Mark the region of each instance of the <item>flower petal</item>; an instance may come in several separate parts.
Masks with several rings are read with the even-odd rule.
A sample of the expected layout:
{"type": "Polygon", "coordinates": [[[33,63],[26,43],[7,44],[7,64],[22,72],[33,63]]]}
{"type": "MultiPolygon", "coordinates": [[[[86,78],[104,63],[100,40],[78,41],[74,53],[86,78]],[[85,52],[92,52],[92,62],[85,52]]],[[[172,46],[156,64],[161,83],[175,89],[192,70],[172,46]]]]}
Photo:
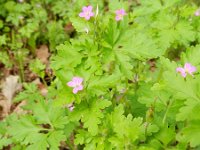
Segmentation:
{"type": "Polygon", "coordinates": [[[115,11],[116,15],[120,15],[120,13],[121,15],[120,10],[117,10],[115,11]]]}
{"type": "Polygon", "coordinates": [[[123,20],[122,19],[122,17],[118,15],[115,17],[116,22],[117,21],[123,20]]]}
{"type": "Polygon", "coordinates": [[[197,69],[195,68],[197,67],[192,66],[189,71],[193,73],[194,71],[195,73],[197,69]]]}
{"type": "Polygon", "coordinates": [[[196,67],[193,66],[189,63],[185,63],[184,67],[185,71],[186,71],[190,74],[192,75],[193,72],[196,72],[196,67]]]}
{"type": "Polygon", "coordinates": [[[79,17],[85,17],[85,13],[84,12],[80,12],[82,13],[79,13],[79,17]]]}
{"type": "Polygon", "coordinates": [[[198,10],[193,14],[196,16],[200,16],[200,10],[198,10]]]}
{"type": "Polygon", "coordinates": [[[92,11],[89,15],[90,17],[94,16],[94,13],[92,11]]]}
{"type": "Polygon", "coordinates": [[[115,11],[116,15],[121,15],[122,16],[126,15],[126,13],[124,9],[120,9],[115,11]]]}
{"type": "Polygon", "coordinates": [[[73,93],[76,94],[78,91],[83,90],[83,86],[81,85],[79,86],[78,86],[73,89],[73,93]]]}
{"type": "Polygon", "coordinates": [[[192,65],[189,63],[185,63],[184,68],[185,70],[189,70],[192,65]]]}
{"type": "Polygon", "coordinates": [[[89,11],[88,10],[88,7],[84,6],[83,8],[82,6],[82,11],[85,12],[89,11]]]}
{"type": "Polygon", "coordinates": [[[83,90],[83,86],[82,85],[78,85],[80,86],[76,87],[79,91],[82,90],[83,90]]]}
{"type": "Polygon", "coordinates": [[[91,12],[93,8],[90,4],[87,8],[87,11],[91,12]]]}
{"type": "Polygon", "coordinates": [[[75,87],[76,85],[76,83],[72,81],[70,81],[66,84],[70,87],[75,87]]]}
{"type": "Polygon", "coordinates": [[[90,18],[90,16],[88,15],[84,17],[86,18],[84,19],[89,20],[90,18]]]}
{"type": "Polygon", "coordinates": [[[76,83],[76,85],[78,85],[82,84],[83,80],[83,78],[77,77],[73,77],[72,81],[76,83]]]}
{"type": "Polygon", "coordinates": [[[184,68],[179,67],[177,68],[176,69],[177,72],[181,73],[181,75],[185,78],[187,74],[186,73],[184,68]]]}
{"type": "Polygon", "coordinates": [[[76,86],[73,90],[73,93],[76,94],[77,94],[78,90],[79,91],[77,87],[76,86]]]}

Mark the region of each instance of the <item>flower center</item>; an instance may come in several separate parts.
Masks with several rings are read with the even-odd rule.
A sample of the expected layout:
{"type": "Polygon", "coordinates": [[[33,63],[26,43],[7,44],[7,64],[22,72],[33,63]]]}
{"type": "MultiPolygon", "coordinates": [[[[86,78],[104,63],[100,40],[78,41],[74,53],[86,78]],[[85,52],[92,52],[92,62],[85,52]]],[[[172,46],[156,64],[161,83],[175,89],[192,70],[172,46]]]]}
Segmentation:
{"type": "Polygon", "coordinates": [[[90,11],[86,11],[86,16],[89,16],[90,15],[90,11]]]}
{"type": "Polygon", "coordinates": [[[186,73],[189,73],[189,71],[187,67],[185,70],[186,73]]]}

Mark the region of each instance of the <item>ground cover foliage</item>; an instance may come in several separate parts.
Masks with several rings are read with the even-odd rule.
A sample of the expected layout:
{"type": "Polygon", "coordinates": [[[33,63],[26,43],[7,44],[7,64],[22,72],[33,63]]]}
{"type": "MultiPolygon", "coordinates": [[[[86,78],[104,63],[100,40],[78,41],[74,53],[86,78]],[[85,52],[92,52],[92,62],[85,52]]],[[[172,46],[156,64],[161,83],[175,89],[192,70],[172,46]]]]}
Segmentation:
{"type": "Polygon", "coordinates": [[[200,66],[200,10],[198,1],[186,0],[81,0],[61,0],[57,1],[51,0],[26,0],[0,0],[0,69],[1,85],[0,104],[1,108],[0,135],[0,149],[25,150],[57,150],[61,149],[72,150],[162,150],[179,150],[200,149],[200,76],[199,72],[200,66]]]}

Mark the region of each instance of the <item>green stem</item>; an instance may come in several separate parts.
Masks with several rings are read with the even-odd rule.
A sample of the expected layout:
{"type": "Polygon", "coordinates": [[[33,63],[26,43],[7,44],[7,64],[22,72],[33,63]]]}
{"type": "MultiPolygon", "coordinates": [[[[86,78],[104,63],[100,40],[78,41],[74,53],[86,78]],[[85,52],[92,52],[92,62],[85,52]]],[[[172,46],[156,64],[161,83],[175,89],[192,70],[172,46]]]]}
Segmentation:
{"type": "Polygon", "coordinates": [[[43,77],[41,78],[45,86],[45,87],[49,87],[48,86],[44,78],[43,77]]]}
{"type": "Polygon", "coordinates": [[[72,144],[71,145],[70,141],[67,140],[66,142],[68,147],[69,145],[70,150],[76,150],[72,144]]]}
{"type": "MultiPolygon", "coordinates": [[[[19,65],[19,71],[20,71],[20,80],[21,80],[21,82],[24,82],[25,81],[25,78],[24,78],[24,66],[23,65],[24,63],[23,63],[23,58],[20,56],[19,52],[17,52],[17,60],[19,65]]],[[[17,50],[18,51],[18,50],[17,50]]]]}
{"type": "Polygon", "coordinates": [[[145,140],[146,142],[147,135],[147,131],[149,124],[149,122],[146,122],[145,129],[145,134],[144,132],[145,136],[145,140]]]}
{"type": "Polygon", "coordinates": [[[169,109],[171,105],[173,102],[171,99],[169,102],[169,104],[167,104],[166,112],[165,112],[162,122],[164,125],[165,123],[169,109]]]}

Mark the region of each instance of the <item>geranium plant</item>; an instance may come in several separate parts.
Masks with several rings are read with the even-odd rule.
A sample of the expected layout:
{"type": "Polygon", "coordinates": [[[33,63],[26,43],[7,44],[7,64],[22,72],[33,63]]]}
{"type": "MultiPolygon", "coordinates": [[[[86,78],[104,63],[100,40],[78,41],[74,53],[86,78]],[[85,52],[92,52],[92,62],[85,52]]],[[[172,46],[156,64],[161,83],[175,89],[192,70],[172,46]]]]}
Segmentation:
{"type": "Polygon", "coordinates": [[[24,91],[18,94],[15,98],[15,104],[25,100],[27,104],[23,105],[24,115],[11,114],[0,123],[0,147],[11,145],[14,149],[43,150],[50,149],[54,150],[64,148],[72,150],[110,150],[114,149],[119,150],[151,150],[178,149],[183,150],[200,148],[200,119],[199,115],[200,99],[199,89],[200,85],[200,77],[199,72],[200,66],[199,23],[199,9],[195,3],[179,0],[145,0],[129,2],[130,1],[124,1],[113,0],[108,2],[102,1],[83,1],[71,2],[73,6],[77,3],[76,9],[72,14],[68,14],[69,20],[75,30],[73,38],[68,39],[63,43],[57,45],[55,53],[52,56],[50,66],[54,73],[55,77],[47,88],[48,91],[46,95],[42,95],[35,84],[24,84],[24,91]]]}

